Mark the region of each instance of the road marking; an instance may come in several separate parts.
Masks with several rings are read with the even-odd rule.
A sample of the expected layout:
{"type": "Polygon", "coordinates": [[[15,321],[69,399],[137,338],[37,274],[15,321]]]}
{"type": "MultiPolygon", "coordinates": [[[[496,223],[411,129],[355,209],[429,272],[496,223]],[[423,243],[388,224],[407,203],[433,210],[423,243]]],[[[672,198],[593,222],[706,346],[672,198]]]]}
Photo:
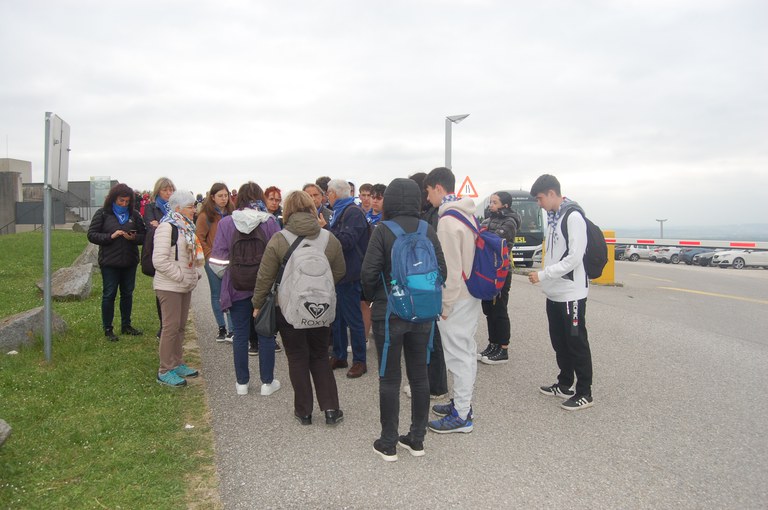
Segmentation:
{"type": "Polygon", "coordinates": [[[704,295],[708,296],[725,298],[756,303],[760,304],[764,304],[768,305],[768,301],[745,297],[725,294],[713,293],[709,292],[686,289],[669,287],[659,287],[660,289],[676,291],[704,295]]]}
{"type": "Polygon", "coordinates": [[[652,277],[644,275],[633,273],[631,273],[632,276],[636,276],[641,278],[645,278],[658,281],[673,283],[675,281],[674,280],[652,277]]]}

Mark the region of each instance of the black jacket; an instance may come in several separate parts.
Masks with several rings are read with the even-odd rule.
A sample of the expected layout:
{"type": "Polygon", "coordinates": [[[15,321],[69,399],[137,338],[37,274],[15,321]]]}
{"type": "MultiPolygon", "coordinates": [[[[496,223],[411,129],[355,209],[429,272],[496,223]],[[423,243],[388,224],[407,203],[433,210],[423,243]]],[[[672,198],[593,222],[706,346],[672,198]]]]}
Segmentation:
{"type": "Polygon", "coordinates": [[[148,227],[152,221],[154,220],[160,222],[166,213],[163,210],[157,206],[155,202],[152,202],[145,205],[145,209],[143,217],[144,222],[148,227]]]}
{"type": "Polygon", "coordinates": [[[90,242],[99,246],[99,252],[98,261],[100,266],[123,268],[135,266],[139,264],[139,254],[138,245],[143,244],[146,231],[145,225],[139,212],[135,210],[131,211],[131,217],[124,225],[120,225],[119,221],[111,209],[107,210],[103,208],[97,210],[92,219],[88,230],[87,237],[90,242]],[[112,239],[111,235],[118,230],[137,230],[135,241],[130,241],[122,236],[112,239]]]}
{"type": "Polygon", "coordinates": [[[487,208],[486,213],[486,217],[480,226],[486,227],[489,231],[498,235],[506,240],[507,244],[510,248],[514,245],[516,234],[521,225],[521,218],[516,211],[505,207],[495,212],[491,212],[487,208]]]}
{"type": "MultiPolygon", "coordinates": [[[[364,299],[373,302],[371,320],[385,320],[391,268],[391,250],[397,236],[384,224],[380,223],[373,231],[362,266],[361,281],[364,299]],[[387,283],[387,290],[382,279],[382,272],[387,283]]],[[[384,193],[383,219],[395,221],[407,233],[416,232],[420,216],[421,193],[417,184],[410,179],[398,178],[391,182],[384,193]]],[[[446,279],[446,264],[441,246],[434,228],[430,225],[426,234],[434,245],[437,261],[442,277],[446,279]]]]}

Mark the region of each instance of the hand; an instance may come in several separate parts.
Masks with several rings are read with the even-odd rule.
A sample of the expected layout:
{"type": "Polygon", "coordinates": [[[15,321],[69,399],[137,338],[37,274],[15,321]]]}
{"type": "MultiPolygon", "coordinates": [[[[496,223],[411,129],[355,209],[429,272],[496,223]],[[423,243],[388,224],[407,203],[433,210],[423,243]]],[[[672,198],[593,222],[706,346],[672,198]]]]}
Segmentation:
{"type": "Polygon", "coordinates": [[[253,317],[256,318],[258,317],[260,309],[254,309],[253,313],[253,317]]]}
{"type": "Polygon", "coordinates": [[[535,284],[540,282],[538,275],[538,272],[530,272],[528,276],[530,283],[535,284]]]}
{"type": "Polygon", "coordinates": [[[125,236],[126,232],[122,230],[117,230],[111,234],[111,239],[115,239],[117,237],[121,236],[125,236]]]}
{"type": "Polygon", "coordinates": [[[440,320],[444,321],[447,320],[448,317],[446,315],[442,315],[442,313],[440,316],[440,320]]]}
{"type": "Polygon", "coordinates": [[[159,224],[160,223],[156,220],[152,220],[150,223],[151,226],[156,228],[159,224]]]}
{"type": "Polygon", "coordinates": [[[136,232],[129,232],[121,231],[124,233],[121,235],[127,239],[132,241],[135,240],[136,236],[136,232]]]}
{"type": "Polygon", "coordinates": [[[327,222],[322,214],[318,214],[318,222],[321,228],[324,228],[327,224],[327,222]]]}

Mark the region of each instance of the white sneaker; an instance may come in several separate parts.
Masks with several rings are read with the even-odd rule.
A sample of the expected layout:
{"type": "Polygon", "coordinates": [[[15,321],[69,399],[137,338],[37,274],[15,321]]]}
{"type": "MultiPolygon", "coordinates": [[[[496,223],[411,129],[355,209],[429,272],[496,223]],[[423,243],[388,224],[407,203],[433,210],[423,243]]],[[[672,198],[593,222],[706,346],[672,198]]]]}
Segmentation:
{"type": "Polygon", "coordinates": [[[281,387],[279,380],[275,379],[269,384],[262,384],[261,389],[261,396],[268,396],[278,391],[281,387]]]}
{"type": "Polygon", "coordinates": [[[238,395],[248,395],[249,385],[248,383],[244,384],[237,384],[236,382],[236,390],[238,395]]]}
{"type": "Polygon", "coordinates": [[[404,389],[403,390],[407,397],[410,398],[412,397],[411,389],[410,385],[405,385],[404,389]]]}

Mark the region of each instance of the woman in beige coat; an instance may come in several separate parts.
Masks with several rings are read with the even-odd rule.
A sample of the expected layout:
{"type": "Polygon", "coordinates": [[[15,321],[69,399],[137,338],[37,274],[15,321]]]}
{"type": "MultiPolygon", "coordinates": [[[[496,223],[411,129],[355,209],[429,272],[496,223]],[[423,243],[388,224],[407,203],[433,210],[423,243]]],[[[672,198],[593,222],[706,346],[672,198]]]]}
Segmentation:
{"type": "Polygon", "coordinates": [[[183,347],[185,328],[191,301],[191,295],[200,277],[197,268],[205,264],[202,248],[195,234],[196,230],[193,218],[195,211],[195,198],[191,192],[178,190],[174,192],[168,201],[169,211],[161,220],[154,235],[154,245],[152,259],[156,272],[153,281],[153,286],[160,304],[163,319],[159,350],[160,366],[157,377],[159,383],[175,387],[186,386],[186,377],[197,377],[198,371],[187,366],[183,361],[183,347]]]}

